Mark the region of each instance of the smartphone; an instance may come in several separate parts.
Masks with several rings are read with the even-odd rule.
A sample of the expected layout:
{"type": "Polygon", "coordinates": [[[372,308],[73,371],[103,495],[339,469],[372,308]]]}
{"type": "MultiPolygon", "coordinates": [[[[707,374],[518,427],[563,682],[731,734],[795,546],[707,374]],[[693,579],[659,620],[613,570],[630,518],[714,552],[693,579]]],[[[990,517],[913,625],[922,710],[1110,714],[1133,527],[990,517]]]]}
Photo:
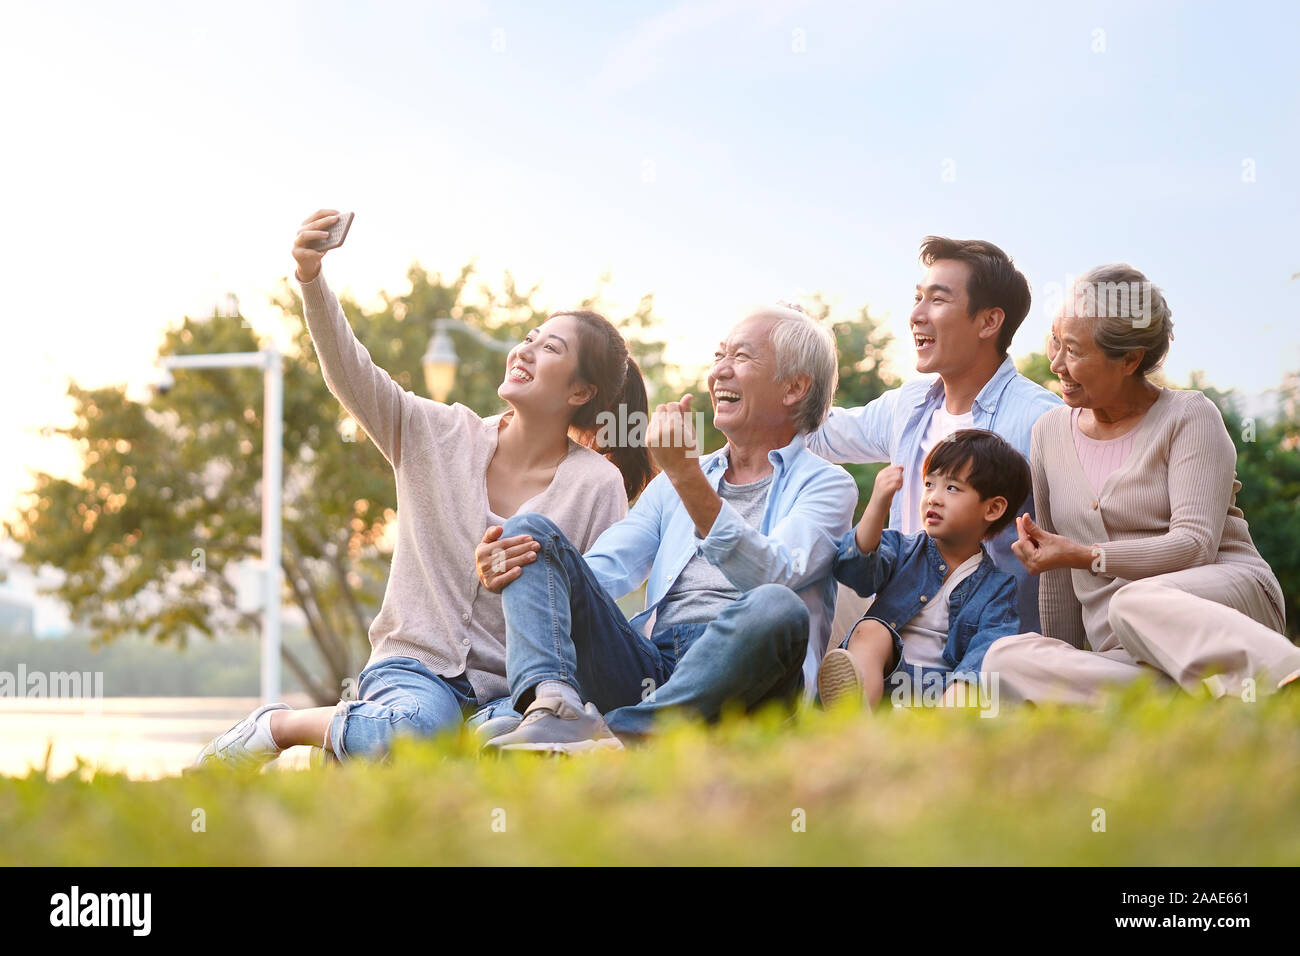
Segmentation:
{"type": "Polygon", "coordinates": [[[353,220],[354,212],[341,213],[335,224],[330,227],[326,238],[311,241],[306,245],[312,249],[323,252],[342,246],[353,220]]]}

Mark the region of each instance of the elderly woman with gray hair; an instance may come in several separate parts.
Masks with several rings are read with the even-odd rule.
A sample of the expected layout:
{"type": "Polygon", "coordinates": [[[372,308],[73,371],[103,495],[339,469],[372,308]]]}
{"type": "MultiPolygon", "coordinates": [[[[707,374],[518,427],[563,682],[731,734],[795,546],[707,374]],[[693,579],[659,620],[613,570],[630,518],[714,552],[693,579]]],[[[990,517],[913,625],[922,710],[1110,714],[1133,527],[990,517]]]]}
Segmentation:
{"type": "Polygon", "coordinates": [[[1032,431],[1031,464],[1038,521],[1021,516],[1014,551],[1030,572],[1041,575],[1039,600],[1043,632],[1001,638],[986,653],[982,671],[997,675],[1003,699],[1081,703],[1094,701],[1101,690],[1150,674],[1159,683],[1217,695],[1271,692],[1300,678],[1300,650],[1285,637],[1280,584],[1254,546],[1242,511],[1236,505],[1235,449],[1217,407],[1199,391],[1162,389],[1147,378],[1166,356],[1172,335],[1171,311],[1161,291],[1130,265],[1096,267],[1076,281],[1054,320],[1049,345],[1052,371],[1059,377],[1066,406],[1043,414],[1032,431]]]}

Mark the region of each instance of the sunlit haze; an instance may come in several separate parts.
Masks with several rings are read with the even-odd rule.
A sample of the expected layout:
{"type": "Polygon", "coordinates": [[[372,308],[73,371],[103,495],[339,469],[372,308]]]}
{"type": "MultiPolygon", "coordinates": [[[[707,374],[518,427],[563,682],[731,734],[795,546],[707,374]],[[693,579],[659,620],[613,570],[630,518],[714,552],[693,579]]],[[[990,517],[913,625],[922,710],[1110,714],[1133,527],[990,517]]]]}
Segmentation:
{"type": "MultiPolygon", "coordinates": [[[[1300,366],[1297,223],[1299,7],[1243,3],[1222,12],[1182,3],[941,5],[723,2],[549,7],[487,3],[45,4],[8,1],[0,10],[4,207],[0,239],[8,368],[0,380],[0,509],[7,515],[34,468],[75,475],[74,449],[41,427],[68,423],[67,383],[147,382],[162,329],[235,293],[258,330],[274,335],[277,314],[267,300],[292,265],[288,250],[299,220],[321,205],[357,211],[348,244],[325,260],[332,284],[371,304],[382,289],[399,294],[412,261],[446,273],[476,257],[482,278],[496,284],[507,267],[525,284],[543,281],[540,303],[557,306],[589,294],[604,271],[613,276],[607,297],[625,309],[653,291],[673,362],[698,366],[748,303],[821,291],[846,314],[867,302],[904,339],[922,235],[989,238],[1007,250],[1029,277],[1037,300],[1012,354],[1039,350],[1050,322],[1042,306],[1054,284],[1101,262],[1129,261],[1167,291],[1177,334],[1166,370],[1174,382],[1201,368],[1213,384],[1259,394],[1300,366]]],[[[894,355],[894,372],[914,375],[906,347],[894,355]]]]}

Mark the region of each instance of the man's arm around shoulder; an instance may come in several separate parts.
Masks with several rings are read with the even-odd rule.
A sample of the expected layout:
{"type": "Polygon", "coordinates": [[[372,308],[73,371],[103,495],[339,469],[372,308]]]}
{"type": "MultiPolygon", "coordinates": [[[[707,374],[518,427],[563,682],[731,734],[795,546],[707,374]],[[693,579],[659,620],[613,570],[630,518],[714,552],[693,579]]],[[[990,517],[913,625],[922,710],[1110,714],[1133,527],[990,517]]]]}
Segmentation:
{"type": "Polygon", "coordinates": [[[833,463],[871,463],[891,460],[895,417],[902,387],[887,391],[866,405],[853,408],[832,408],[826,421],[820,428],[806,435],[807,449],[833,463]]]}

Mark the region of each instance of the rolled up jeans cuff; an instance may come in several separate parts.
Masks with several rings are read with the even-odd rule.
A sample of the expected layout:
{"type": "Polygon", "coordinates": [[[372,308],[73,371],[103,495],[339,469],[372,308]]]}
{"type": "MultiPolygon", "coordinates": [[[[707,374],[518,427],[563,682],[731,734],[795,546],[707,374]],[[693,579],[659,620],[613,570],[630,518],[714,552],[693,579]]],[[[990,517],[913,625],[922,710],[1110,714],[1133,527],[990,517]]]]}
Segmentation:
{"type": "Polygon", "coordinates": [[[337,704],[329,726],[329,748],[339,760],[346,760],[348,755],[344,746],[346,723],[351,711],[366,702],[359,700],[341,699],[337,704]]]}

